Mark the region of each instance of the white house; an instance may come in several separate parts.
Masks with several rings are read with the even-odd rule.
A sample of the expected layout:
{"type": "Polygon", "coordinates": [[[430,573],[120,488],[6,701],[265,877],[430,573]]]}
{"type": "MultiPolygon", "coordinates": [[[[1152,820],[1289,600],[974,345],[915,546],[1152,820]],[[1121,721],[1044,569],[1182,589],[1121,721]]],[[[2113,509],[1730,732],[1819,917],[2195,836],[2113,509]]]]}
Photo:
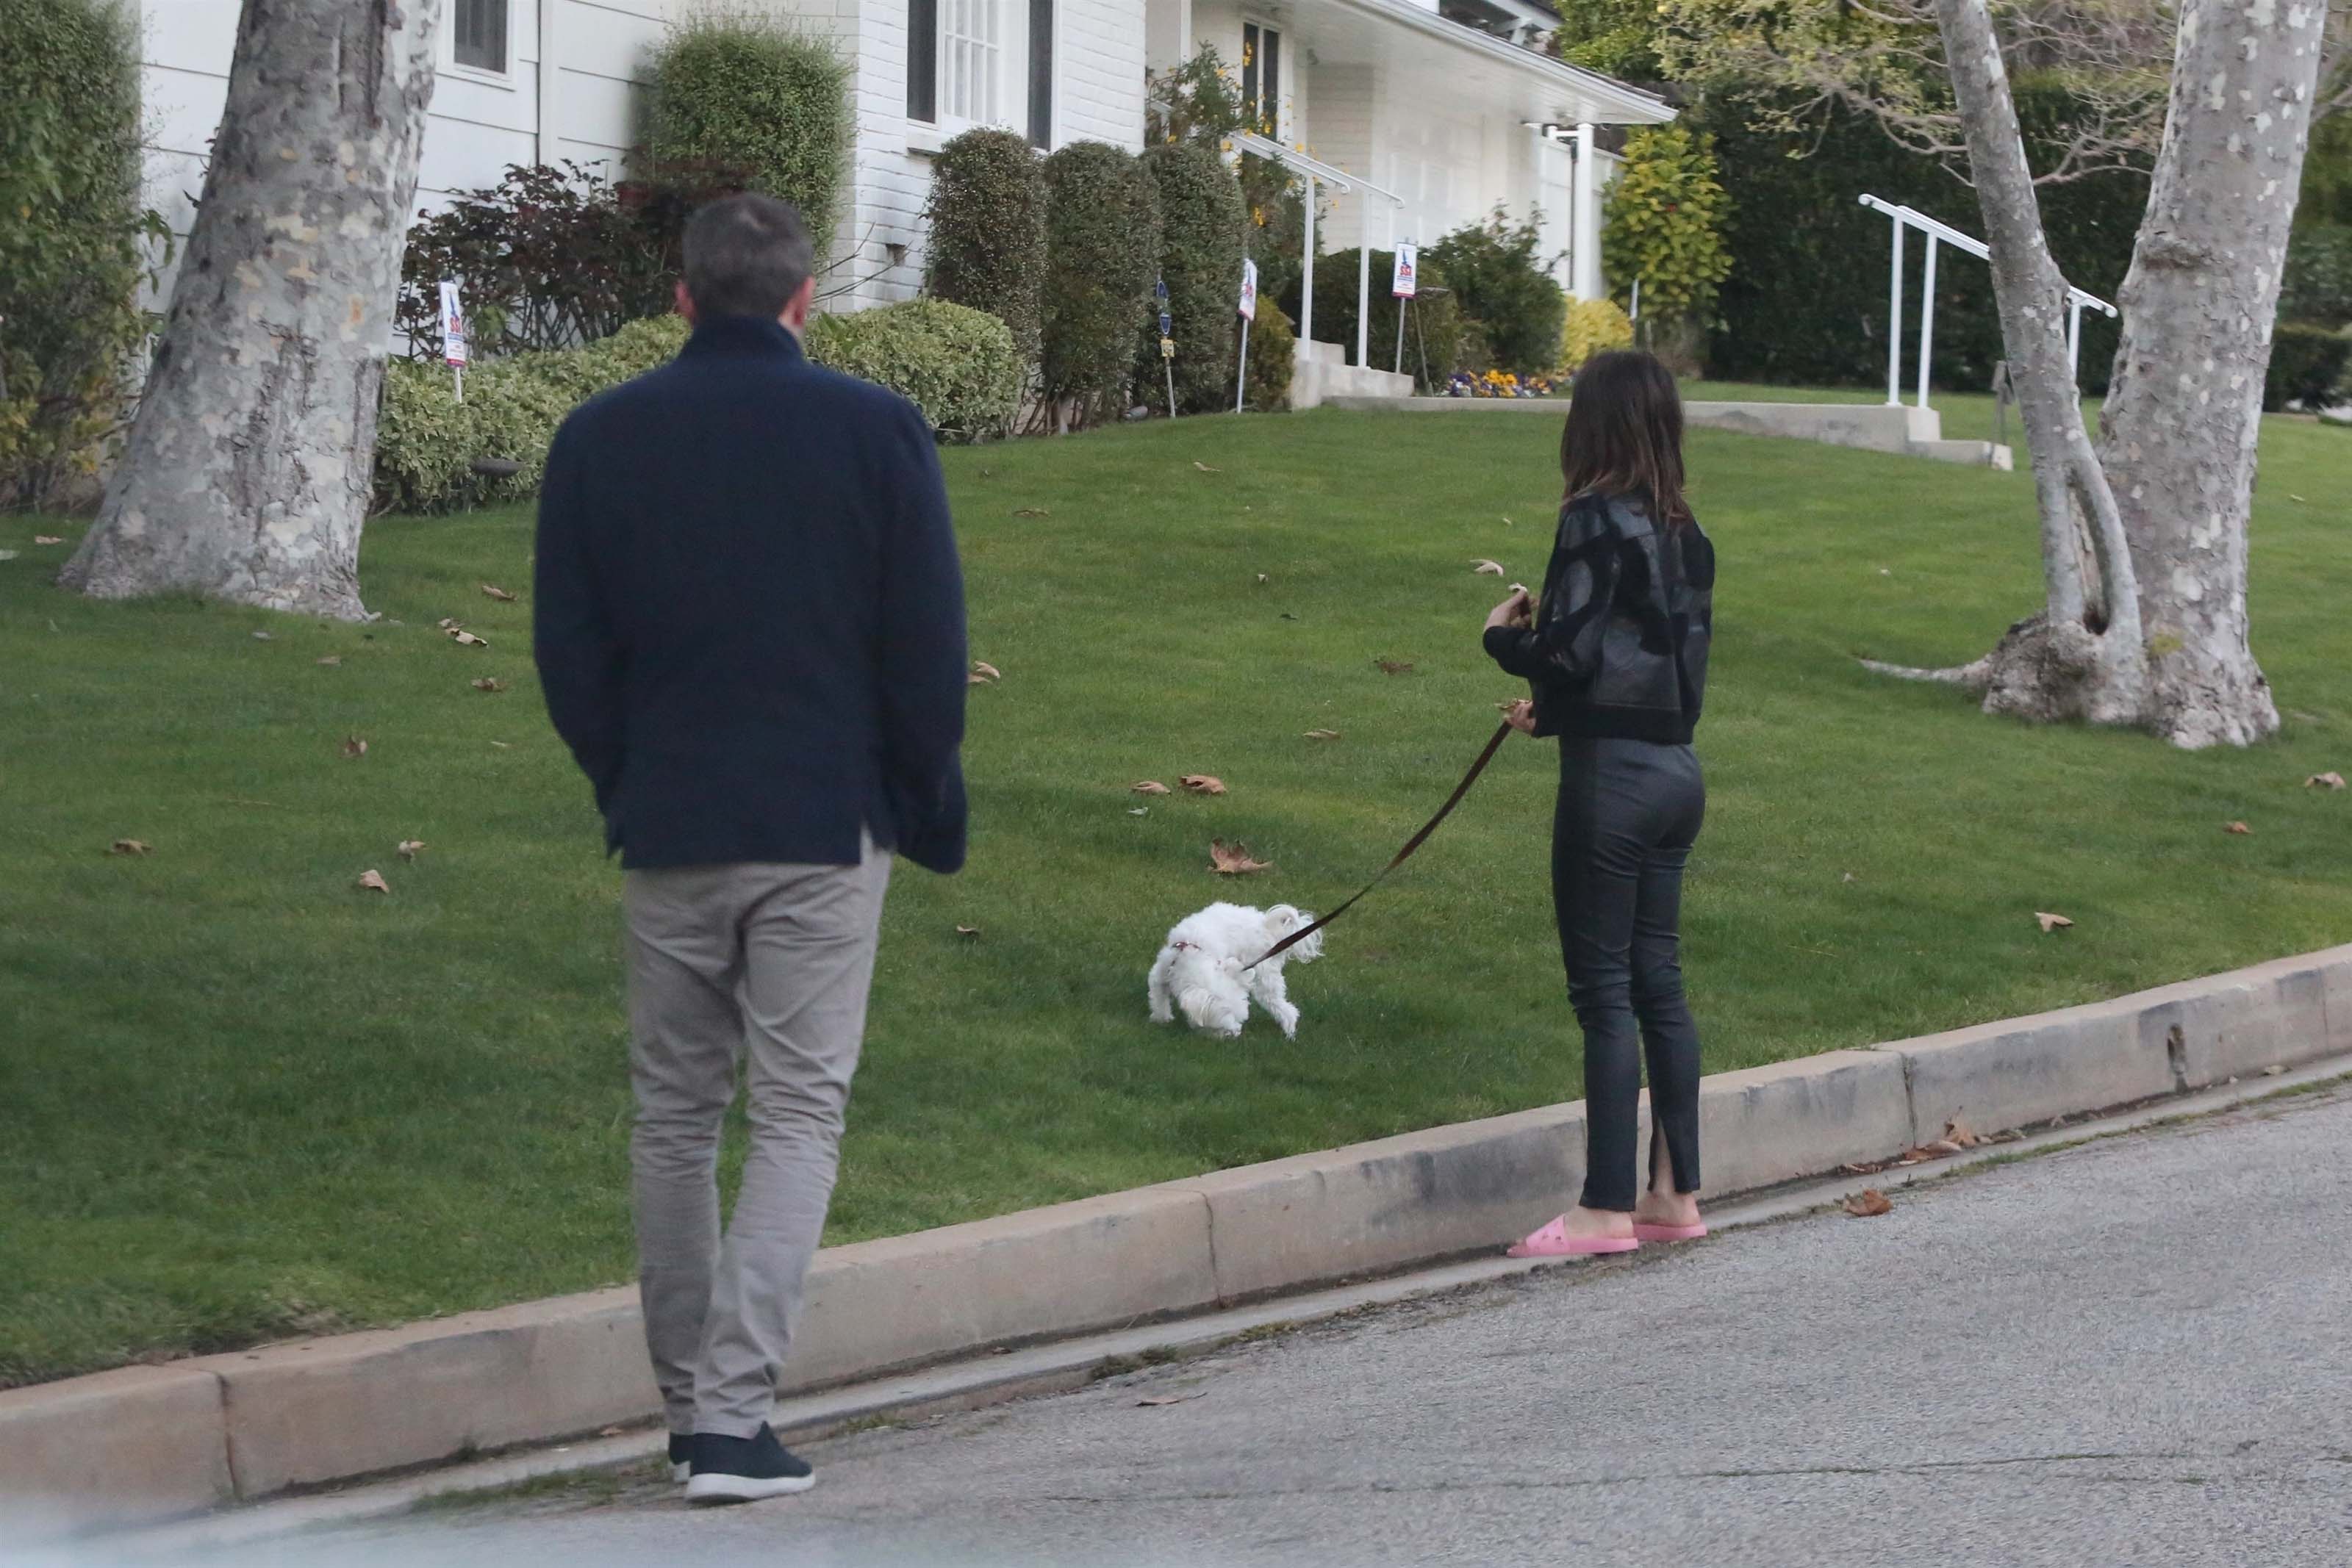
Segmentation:
{"type": "MultiPolygon", "coordinates": [[[[1322,226],[1324,249],[1437,236],[1500,205],[1543,212],[1548,249],[1563,256],[1561,281],[1580,297],[1599,294],[1598,201],[1608,155],[1591,152],[1591,126],[1663,122],[1674,112],[1657,98],[1538,53],[1552,13],[1530,0],[758,0],[835,37],[854,68],[856,161],[838,229],[845,308],[910,297],[919,289],[929,159],[946,139],[975,124],[1015,128],[1046,149],[1086,138],[1140,148],[1149,71],[1175,66],[1202,46],[1214,46],[1277,120],[1282,144],[1350,179],[1322,226]]],[[[420,168],[420,203],[497,182],[506,164],[575,161],[617,172],[634,138],[635,90],[667,20],[698,0],[445,0],[440,75],[420,168]]],[[[142,0],[152,202],[184,232],[225,97],[239,0],[142,0]]]]}

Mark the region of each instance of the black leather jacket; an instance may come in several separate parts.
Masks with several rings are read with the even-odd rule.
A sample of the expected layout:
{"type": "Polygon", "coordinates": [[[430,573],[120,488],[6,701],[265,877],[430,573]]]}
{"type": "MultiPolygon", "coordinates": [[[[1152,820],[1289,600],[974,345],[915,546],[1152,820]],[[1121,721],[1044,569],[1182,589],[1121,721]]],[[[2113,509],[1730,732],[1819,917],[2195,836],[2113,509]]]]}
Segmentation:
{"type": "Polygon", "coordinates": [[[1712,544],[1694,521],[1663,532],[1652,522],[1645,497],[1584,495],[1565,505],[1532,628],[1492,628],[1484,634],[1486,650],[1506,672],[1531,682],[1538,736],[1613,737],[1672,744],[1688,744],[1700,716],[1710,643],[1715,560],[1712,544]]]}

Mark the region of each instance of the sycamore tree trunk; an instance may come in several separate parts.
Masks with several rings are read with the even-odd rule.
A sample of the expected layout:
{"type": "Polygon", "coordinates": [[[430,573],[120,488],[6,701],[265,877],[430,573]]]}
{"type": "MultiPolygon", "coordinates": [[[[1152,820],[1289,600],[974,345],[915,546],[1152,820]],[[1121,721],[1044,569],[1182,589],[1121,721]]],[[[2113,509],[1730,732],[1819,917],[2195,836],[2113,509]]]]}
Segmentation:
{"type": "Polygon", "coordinates": [[[1938,20],[1987,232],[2004,342],[2020,400],[2041,515],[2046,602],[1983,658],[1959,670],[1905,673],[1957,682],[1982,695],[1987,710],[2042,721],[2075,720],[2143,727],[2184,747],[2249,742],[2277,728],[2275,709],[2246,642],[2246,536],[2263,373],[2318,67],[2325,7],[2316,0],[2183,0],[2170,109],[2147,211],[2123,295],[2124,331],[2102,448],[2089,440],[2065,347],[2065,288],[2046,245],[2013,102],[1987,0],[1937,0],[1938,20]]]}
{"type": "Polygon", "coordinates": [[[223,120],[129,444],[96,523],[63,573],[64,583],[101,599],[184,591],[246,604],[345,618],[363,616],[357,579],[358,543],[369,497],[379,390],[434,71],[440,0],[244,0],[223,120]]]}
{"type": "Polygon", "coordinates": [[[2295,208],[2326,19],[2324,0],[2193,0],[2182,8],[2166,130],[2132,266],[2119,295],[2125,323],[2104,420],[2102,452],[2137,561],[2153,682],[2147,724],[2179,745],[2249,744],[2280,727],[2271,691],[2250,650],[2247,601],[2248,527],[2263,390],[2291,221],[2295,208]]]}

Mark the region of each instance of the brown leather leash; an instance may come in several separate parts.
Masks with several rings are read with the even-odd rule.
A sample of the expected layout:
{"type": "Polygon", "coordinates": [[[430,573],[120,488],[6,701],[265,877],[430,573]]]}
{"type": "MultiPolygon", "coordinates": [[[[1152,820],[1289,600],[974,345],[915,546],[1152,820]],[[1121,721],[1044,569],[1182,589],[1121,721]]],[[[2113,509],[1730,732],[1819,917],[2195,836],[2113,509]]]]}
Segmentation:
{"type": "Polygon", "coordinates": [[[1413,854],[1461,802],[1512,733],[1513,726],[1507,721],[1499,727],[1443,806],[1403,846],[1386,866],[1358,892],[1308,926],[1284,938],[1245,968],[1253,969],[1327,927],[1373,889],[1413,854]]]}

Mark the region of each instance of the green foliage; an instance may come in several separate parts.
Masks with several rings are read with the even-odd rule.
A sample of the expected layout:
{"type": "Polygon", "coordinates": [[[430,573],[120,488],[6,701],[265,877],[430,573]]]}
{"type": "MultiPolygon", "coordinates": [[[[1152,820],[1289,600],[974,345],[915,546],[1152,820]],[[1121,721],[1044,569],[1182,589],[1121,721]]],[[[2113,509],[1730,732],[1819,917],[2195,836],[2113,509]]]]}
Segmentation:
{"type": "Polygon", "coordinates": [[[2347,363],[2352,363],[2352,334],[2324,327],[2284,322],[2275,328],[2265,379],[2263,401],[2264,412],[2277,412],[2292,402],[2314,408],[2334,404],[2345,392],[2347,363]]]}
{"type": "Polygon", "coordinates": [[[1632,347],[1634,340],[1633,325],[1625,311],[1611,300],[1570,300],[1565,316],[1558,370],[1573,375],[1596,353],[1632,347]]]}
{"type": "MultiPolygon", "coordinates": [[[[1424,255],[1417,266],[1419,293],[1405,314],[1404,371],[1413,376],[1420,392],[1442,391],[1465,357],[1484,358],[1485,339],[1464,320],[1461,304],[1443,268],[1424,255]]],[[[1355,341],[1360,259],[1357,250],[1324,254],[1316,264],[1315,340],[1343,345],[1351,363],[1355,341]]],[[[1368,338],[1370,362],[1374,369],[1394,369],[1400,302],[1391,292],[1395,253],[1375,249],[1370,254],[1370,318],[1368,338]]],[[[1295,282],[1281,298],[1286,309],[1298,307],[1300,290],[1295,282]]]]}
{"type": "Polygon", "coordinates": [[[1045,184],[1040,159],[1024,137],[1011,131],[983,129],[965,132],[950,141],[934,160],[932,184],[926,215],[929,237],[926,289],[936,298],[991,312],[1005,324],[1024,365],[1038,357],[1041,331],[1041,286],[1045,266],[1045,184]]]}
{"type": "Polygon", "coordinates": [[[1641,281],[1643,319],[1671,324],[1708,319],[1719,287],[1733,267],[1721,231],[1730,204],[1719,179],[1710,139],[1677,122],[1636,130],[1627,137],[1622,164],[1608,193],[1602,238],[1603,263],[1611,292],[1628,296],[1635,279],[1641,281]]]}
{"type": "Polygon", "coordinates": [[[1552,53],[1565,62],[1633,82],[1655,82],[1664,75],[1658,53],[1658,15],[1662,8],[1655,0],[1579,0],[1560,7],[1560,20],[1549,43],[1552,53]]]}
{"type": "MultiPolygon", "coordinates": [[[[1243,103],[1238,76],[1213,46],[1202,46],[1194,56],[1172,70],[1147,73],[1147,147],[1191,141],[1222,153],[1230,150],[1229,137],[1240,130],[1275,137],[1279,128],[1243,103]]],[[[1248,223],[1247,253],[1259,261],[1262,294],[1281,298],[1297,284],[1305,235],[1305,183],[1279,162],[1245,152],[1237,160],[1236,172],[1248,223]]]]}
{"type": "MultiPolygon", "coordinates": [[[[1812,386],[1883,384],[1887,357],[1888,219],[1857,204],[1864,193],[1909,205],[1972,235],[1984,229],[1974,194],[1931,162],[1897,147],[1875,122],[1852,111],[1832,111],[1808,131],[1758,128],[1752,101],[1722,92],[1685,114],[1713,136],[1722,180],[1737,204],[1724,232],[1733,268],[1719,290],[1707,356],[1711,372],[1726,378],[1812,386]]],[[[2112,300],[2126,273],[2147,193],[2146,177],[2120,172],[2043,188],[2037,192],[2045,232],[2058,265],[2072,283],[2112,300]]],[[[1946,250],[1938,269],[1933,367],[1937,386],[1983,391],[2004,353],[1991,281],[1984,265],[1946,250]]],[[[2016,95],[2031,152],[2047,156],[2051,127],[2069,111],[2063,91],[2020,86],[2016,95]]],[[[2105,392],[2116,342],[2116,324],[2098,313],[2085,313],[2080,365],[2085,391],[2105,392]]],[[[1906,376],[1913,375],[1921,270],[1916,235],[1906,248],[1906,376]]]]}
{"type": "Polygon", "coordinates": [[[142,240],[160,225],[140,207],[140,67],[133,9],[100,0],[6,0],[0,4],[0,506],[37,503],[67,475],[92,471],[100,442],[119,424],[132,392],[125,374],[146,325],[137,306],[142,240]]]}
{"type": "Polygon", "coordinates": [[[1550,371],[1559,351],[1566,300],[1538,253],[1538,231],[1533,217],[1512,225],[1506,209],[1498,205],[1486,224],[1460,227],[1427,248],[1426,256],[1457,293],[1464,315],[1482,333],[1490,366],[1521,376],[1550,371]]]}
{"type": "Polygon", "coordinates": [[[795,203],[808,225],[820,260],[829,249],[854,132],[848,93],[850,69],[827,38],[764,12],[749,11],[697,13],[677,23],[654,57],[646,95],[646,152],[656,169],[717,168],[743,171],[750,187],[795,203]]]}
{"type": "Polygon", "coordinates": [[[1083,423],[1123,413],[1133,366],[1135,333],[1147,316],[1160,246],[1160,223],[1156,185],[1139,158],[1108,143],[1086,141],[1069,143],[1048,157],[1044,165],[1048,192],[1041,372],[1048,401],[1067,408],[1074,422],[1083,423]]]}
{"type": "Polygon", "coordinates": [[[2337,327],[2352,322],[2352,225],[2316,222],[2299,224],[2291,236],[2283,281],[2279,319],[2337,327]]]}
{"type": "MultiPolygon", "coordinates": [[[[1176,351],[1173,366],[1178,409],[1185,413],[1215,412],[1231,406],[1238,321],[1236,303],[1243,267],[1245,215],[1240,184],[1212,146],[1195,140],[1149,146],[1142,162],[1155,183],[1161,218],[1160,277],[1167,285],[1176,351]]],[[[1141,333],[1138,376],[1149,387],[1162,376],[1156,319],[1150,319],[1141,333]]]]}
{"type": "Polygon", "coordinates": [[[1286,409],[1296,364],[1296,337],[1291,319],[1270,298],[1261,295],[1249,335],[1247,376],[1244,384],[1247,407],[1259,412],[1276,412],[1286,409]]]}
{"type": "Polygon", "coordinates": [[[940,437],[954,441],[976,441],[1003,435],[1017,412],[1028,369],[1005,322],[990,312],[927,298],[847,314],[813,318],[805,338],[810,357],[820,364],[893,389],[915,402],[940,437]]]}
{"type": "Polygon", "coordinates": [[[2296,214],[2299,222],[2352,225],[2352,113],[2336,111],[2316,120],[2311,127],[2296,214]]]}

